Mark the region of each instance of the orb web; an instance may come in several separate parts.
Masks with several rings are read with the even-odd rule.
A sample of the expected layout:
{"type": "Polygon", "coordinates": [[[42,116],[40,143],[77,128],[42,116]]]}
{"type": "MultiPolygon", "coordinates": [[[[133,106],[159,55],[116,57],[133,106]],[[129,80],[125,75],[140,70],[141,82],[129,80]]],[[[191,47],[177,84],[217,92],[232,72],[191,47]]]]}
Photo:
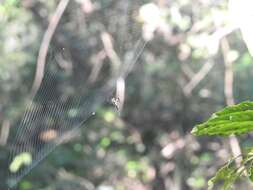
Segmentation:
{"type": "MultiPolygon", "coordinates": [[[[106,2],[102,1],[101,8],[85,18],[85,25],[79,29],[79,33],[68,37],[73,44],[67,41],[58,40],[66,36],[57,29],[53,41],[50,45],[50,49],[47,58],[43,80],[35,96],[29,102],[19,124],[11,131],[16,134],[10,140],[9,144],[10,150],[7,173],[7,184],[8,188],[12,188],[16,186],[21,179],[26,175],[60,144],[68,139],[72,132],[84,126],[89,119],[95,118],[95,114],[98,108],[106,102],[113,94],[115,90],[117,79],[125,79],[132,70],[140,57],[147,42],[142,39],[141,26],[136,19],[136,15],[140,1],[132,1],[116,0],[106,2]]],[[[66,25],[63,20],[58,27],[60,28],[66,25]]],[[[66,33],[72,33],[70,28],[66,33]]]]}

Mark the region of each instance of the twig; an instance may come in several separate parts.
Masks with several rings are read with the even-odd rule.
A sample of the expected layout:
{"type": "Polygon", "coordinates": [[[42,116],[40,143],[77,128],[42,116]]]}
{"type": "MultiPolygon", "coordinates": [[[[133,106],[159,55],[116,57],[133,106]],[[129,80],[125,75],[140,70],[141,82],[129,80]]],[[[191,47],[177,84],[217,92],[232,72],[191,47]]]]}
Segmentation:
{"type": "Polygon", "coordinates": [[[198,72],[198,73],[194,75],[194,76],[190,81],[183,89],[184,94],[187,96],[189,96],[194,88],[202,81],[212,68],[214,66],[215,62],[211,61],[207,62],[206,62],[198,72]]]}
{"type": "Polygon", "coordinates": [[[4,120],[2,126],[0,136],[0,145],[5,146],[7,142],[9,136],[10,126],[10,121],[8,120],[4,120]]]}
{"type": "MultiPolygon", "coordinates": [[[[122,64],[122,62],[120,58],[115,51],[113,47],[113,45],[111,37],[108,33],[104,32],[101,35],[101,37],[104,47],[105,52],[108,57],[112,63],[113,71],[112,69],[113,74],[112,72],[113,76],[119,72],[119,69],[122,64]]],[[[118,111],[121,112],[123,107],[125,96],[125,81],[124,76],[117,78],[116,89],[116,98],[119,99],[118,105],[117,106],[118,111]]]]}
{"type": "MultiPolygon", "coordinates": [[[[223,38],[221,42],[221,47],[223,55],[225,67],[224,84],[224,91],[226,102],[227,105],[229,106],[234,105],[233,88],[233,76],[234,78],[233,69],[233,62],[228,58],[228,54],[230,50],[229,43],[227,39],[228,38],[223,38]]],[[[237,157],[242,154],[240,146],[238,140],[236,136],[233,135],[229,137],[229,141],[230,147],[234,157],[237,157]]],[[[240,158],[235,161],[239,167],[242,160],[241,156],[240,158]]]]}
{"type": "Polygon", "coordinates": [[[50,43],[57,26],[69,2],[69,0],[61,0],[57,7],[55,12],[51,19],[48,27],[45,33],[41,44],[37,61],[37,65],[36,69],[35,78],[32,86],[31,93],[31,98],[33,98],[36,94],[42,82],[43,76],[44,76],[44,72],[46,61],[46,59],[50,43]]]}
{"type": "Polygon", "coordinates": [[[58,175],[61,179],[66,180],[68,180],[72,182],[80,184],[84,189],[95,190],[95,186],[88,180],[84,178],[73,174],[68,172],[63,169],[60,169],[59,173],[58,171],[58,175]]]}
{"type": "Polygon", "coordinates": [[[214,32],[211,36],[212,39],[218,41],[220,41],[228,35],[233,32],[237,29],[238,29],[238,27],[232,26],[228,26],[226,27],[220,28],[214,32]]]}
{"type": "Polygon", "coordinates": [[[66,55],[71,58],[67,59],[69,60],[65,60],[62,54],[57,54],[55,58],[57,63],[58,64],[60,68],[64,69],[66,73],[71,73],[73,68],[73,64],[72,61],[71,56],[69,51],[65,51],[65,48],[63,48],[64,54],[68,54],[66,55]]]}
{"type": "Polygon", "coordinates": [[[221,47],[223,54],[224,61],[225,67],[224,84],[224,95],[225,93],[226,102],[228,106],[234,105],[233,88],[233,67],[232,69],[233,64],[231,60],[229,60],[228,55],[228,54],[230,50],[229,44],[227,39],[225,37],[221,42],[221,47]]]}
{"type": "MultiPolygon", "coordinates": [[[[213,67],[215,63],[213,62],[207,62],[207,63],[203,65],[203,66],[199,71],[198,73],[194,75],[190,81],[183,89],[184,94],[187,96],[189,96],[194,88],[202,81],[212,68],[213,67]]],[[[220,41],[235,30],[238,29],[235,27],[222,27],[224,28],[217,29],[214,33],[210,35],[210,42],[208,43],[216,44],[216,47],[210,47],[213,49],[217,48],[218,51],[218,49],[220,41]]],[[[217,51],[213,50],[211,51],[215,52],[217,51]]]]}
{"type": "Polygon", "coordinates": [[[191,79],[192,77],[193,79],[194,73],[192,70],[187,64],[183,63],[181,65],[181,69],[184,74],[187,78],[187,80],[191,79]]]}
{"type": "Polygon", "coordinates": [[[101,39],[103,43],[105,52],[106,52],[106,54],[110,60],[112,64],[112,71],[113,73],[111,74],[116,75],[114,74],[118,73],[118,70],[121,64],[121,61],[119,57],[115,51],[113,46],[112,39],[109,33],[105,32],[104,31],[101,35],[101,39]]]}
{"type": "Polygon", "coordinates": [[[88,81],[92,83],[95,82],[102,68],[103,64],[103,60],[105,59],[106,55],[105,51],[103,50],[99,52],[93,56],[92,55],[91,62],[93,65],[91,73],[88,78],[88,81]]]}
{"type": "Polygon", "coordinates": [[[122,111],[125,99],[125,79],[120,77],[121,78],[118,78],[116,85],[116,96],[119,100],[119,103],[118,108],[119,114],[122,111]]]}

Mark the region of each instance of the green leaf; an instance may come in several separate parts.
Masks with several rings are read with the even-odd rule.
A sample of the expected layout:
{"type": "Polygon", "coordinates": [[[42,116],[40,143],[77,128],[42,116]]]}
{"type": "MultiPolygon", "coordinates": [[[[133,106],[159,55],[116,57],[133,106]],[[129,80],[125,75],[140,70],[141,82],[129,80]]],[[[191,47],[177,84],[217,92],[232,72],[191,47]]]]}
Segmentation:
{"type": "Polygon", "coordinates": [[[247,101],[241,103],[237,105],[227,107],[220,111],[215,113],[210,119],[205,122],[194,127],[191,133],[195,135],[222,135],[226,136],[234,134],[236,134],[236,135],[249,132],[253,130],[253,102],[247,101]]]}
{"type": "Polygon", "coordinates": [[[230,190],[235,181],[239,178],[241,173],[240,173],[236,167],[232,166],[229,163],[227,164],[221,168],[216,172],[215,176],[208,181],[208,190],[212,190],[214,189],[214,185],[218,183],[219,182],[223,182],[222,190],[230,190]]]}
{"type": "Polygon", "coordinates": [[[253,182],[253,168],[249,168],[248,173],[250,174],[248,175],[251,182],[253,182]]]}
{"type": "Polygon", "coordinates": [[[252,148],[251,151],[247,151],[244,155],[243,153],[240,157],[235,157],[231,159],[222,167],[216,172],[215,176],[211,178],[208,182],[208,190],[218,189],[215,187],[220,184],[222,188],[218,188],[224,190],[231,190],[232,187],[234,183],[242,177],[244,177],[249,178],[252,182],[253,178],[253,173],[252,175],[253,169],[252,165],[253,163],[253,159],[252,148]],[[238,166],[237,160],[238,158],[242,158],[242,160],[238,166]]]}

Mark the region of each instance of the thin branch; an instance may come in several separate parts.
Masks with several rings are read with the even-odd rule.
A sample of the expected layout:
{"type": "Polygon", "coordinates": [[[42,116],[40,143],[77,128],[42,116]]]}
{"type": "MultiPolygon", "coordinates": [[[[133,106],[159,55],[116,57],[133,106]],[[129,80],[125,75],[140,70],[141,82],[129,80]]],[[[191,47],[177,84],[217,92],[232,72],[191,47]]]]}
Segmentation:
{"type": "Polygon", "coordinates": [[[101,70],[103,65],[103,61],[106,57],[106,54],[104,50],[103,50],[99,52],[98,53],[91,57],[91,62],[93,65],[91,73],[88,78],[88,81],[92,83],[94,83],[96,80],[101,70]]]}
{"type": "Polygon", "coordinates": [[[57,54],[55,57],[56,61],[60,68],[61,68],[67,73],[71,73],[73,69],[73,65],[71,55],[69,51],[65,51],[65,48],[63,48],[64,53],[65,55],[66,53],[69,58],[68,60],[65,59],[63,55],[63,54],[57,54]]]}
{"type": "Polygon", "coordinates": [[[119,103],[118,108],[119,114],[122,111],[125,99],[125,79],[120,77],[121,78],[118,78],[116,85],[116,96],[119,100],[119,103]]]}
{"type": "Polygon", "coordinates": [[[116,78],[116,95],[115,100],[113,97],[113,101],[114,105],[116,103],[117,108],[119,112],[122,110],[125,98],[125,79],[129,73],[133,68],[133,67],[137,61],[144,49],[147,43],[148,42],[143,42],[140,38],[133,49],[133,52],[130,59],[123,64],[122,61],[116,52],[113,46],[113,42],[112,38],[109,33],[105,32],[102,33],[101,34],[101,38],[104,48],[105,53],[110,60],[112,64],[112,72],[113,78],[116,78]]]}
{"type": "Polygon", "coordinates": [[[84,189],[94,190],[96,189],[92,182],[91,182],[87,179],[73,174],[68,172],[63,169],[60,169],[58,173],[59,178],[64,179],[62,180],[67,180],[72,182],[80,184],[80,186],[84,189]]]}
{"type": "MultiPolygon", "coordinates": [[[[119,69],[122,64],[122,62],[120,58],[114,49],[111,36],[110,37],[109,33],[103,32],[101,35],[101,39],[103,43],[105,52],[108,57],[112,63],[112,69],[113,67],[112,74],[114,75],[118,73],[119,69]]],[[[117,79],[116,88],[116,99],[120,100],[117,103],[117,108],[120,113],[122,111],[125,98],[125,81],[124,77],[120,77],[117,79]]]]}
{"type": "Polygon", "coordinates": [[[212,39],[218,41],[220,41],[228,35],[233,32],[237,29],[238,29],[237,27],[233,26],[226,26],[228,27],[223,27],[216,30],[211,36],[212,39]]]}
{"type": "Polygon", "coordinates": [[[228,55],[228,54],[230,50],[229,44],[227,39],[225,37],[221,42],[221,47],[223,54],[224,61],[225,67],[224,84],[224,91],[226,102],[228,106],[234,105],[233,88],[233,76],[234,78],[233,69],[233,65],[232,61],[229,60],[228,55]]]}
{"type": "MultiPolygon", "coordinates": [[[[203,80],[210,71],[214,65],[216,63],[212,62],[208,62],[204,64],[197,74],[194,75],[190,81],[183,89],[184,94],[187,96],[191,95],[192,90],[203,80]]],[[[215,44],[216,47],[211,46],[212,51],[216,52],[214,49],[216,48],[218,52],[218,50],[220,41],[228,35],[237,29],[236,27],[224,27],[218,29],[212,34],[210,36],[210,43],[215,44]]]]}
{"type": "Polygon", "coordinates": [[[103,43],[105,52],[106,52],[106,54],[110,60],[112,64],[112,71],[113,73],[111,74],[116,75],[114,74],[118,73],[118,68],[119,70],[120,65],[122,65],[121,61],[119,57],[115,51],[113,46],[112,39],[112,38],[109,33],[105,32],[104,31],[101,35],[101,39],[103,43]]]}
{"type": "Polygon", "coordinates": [[[183,63],[181,65],[181,69],[184,74],[187,78],[187,80],[190,80],[192,77],[193,79],[194,73],[192,70],[187,64],[183,63]]]}
{"type": "Polygon", "coordinates": [[[9,136],[10,128],[10,121],[8,120],[4,120],[2,126],[0,136],[0,144],[1,146],[5,146],[7,142],[9,136]]]}
{"type": "Polygon", "coordinates": [[[189,96],[194,88],[202,81],[213,67],[215,64],[215,62],[211,61],[207,62],[206,62],[198,72],[198,73],[194,75],[194,76],[190,81],[183,89],[184,94],[187,96],[189,96]]]}
{"type": "Polygon", "coordinates": [[[57,26],[69,2],[69,0],[61,0],[57,7],[55,12],[51,19],[48,27],[45,33],[41,44],[37,61],[37,64],[35,76],[31,91],[31,98],[33,98],[36,94],[42,82],[42,81],[44,74],[46,59],[50,43],[55,32],[57,26]]]}
{"type": "MultiPolygon", "coordinates": [[[[221,42],[221,47],[223,55],[225,67],[224,84],[224,91],[226,102],[227,105],[229,106],[234,105],[235,101],[234,102],[233,89],[233,81],[234,77],[233,68],[233,62],[228,58],[228,54],[230,50],[229,43],[227,39],[228,38],[223,38],[221,42]]],[[[233,135],[229,137],[229,141],[230,147],[234,157],[237,157],[242,154],[240,146],[237,138],[235,138],[237,137],[233,135]]],[[[240,159],[237,159],[236,162],[238,166],[239,166],[242,160],[241,156],[240,159]]]]}

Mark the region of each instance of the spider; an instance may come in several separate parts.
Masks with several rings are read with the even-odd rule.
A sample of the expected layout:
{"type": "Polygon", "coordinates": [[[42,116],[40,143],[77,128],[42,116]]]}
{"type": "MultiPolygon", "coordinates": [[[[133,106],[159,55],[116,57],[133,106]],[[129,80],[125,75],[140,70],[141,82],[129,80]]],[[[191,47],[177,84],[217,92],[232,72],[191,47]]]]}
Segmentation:
{"type": "Polygon", "coordinates": [[[120,108],[120,99],[117,97],[113,97],[111,100],[112,105],[114,105],[114,106],[118,111],[120,108]]]}

